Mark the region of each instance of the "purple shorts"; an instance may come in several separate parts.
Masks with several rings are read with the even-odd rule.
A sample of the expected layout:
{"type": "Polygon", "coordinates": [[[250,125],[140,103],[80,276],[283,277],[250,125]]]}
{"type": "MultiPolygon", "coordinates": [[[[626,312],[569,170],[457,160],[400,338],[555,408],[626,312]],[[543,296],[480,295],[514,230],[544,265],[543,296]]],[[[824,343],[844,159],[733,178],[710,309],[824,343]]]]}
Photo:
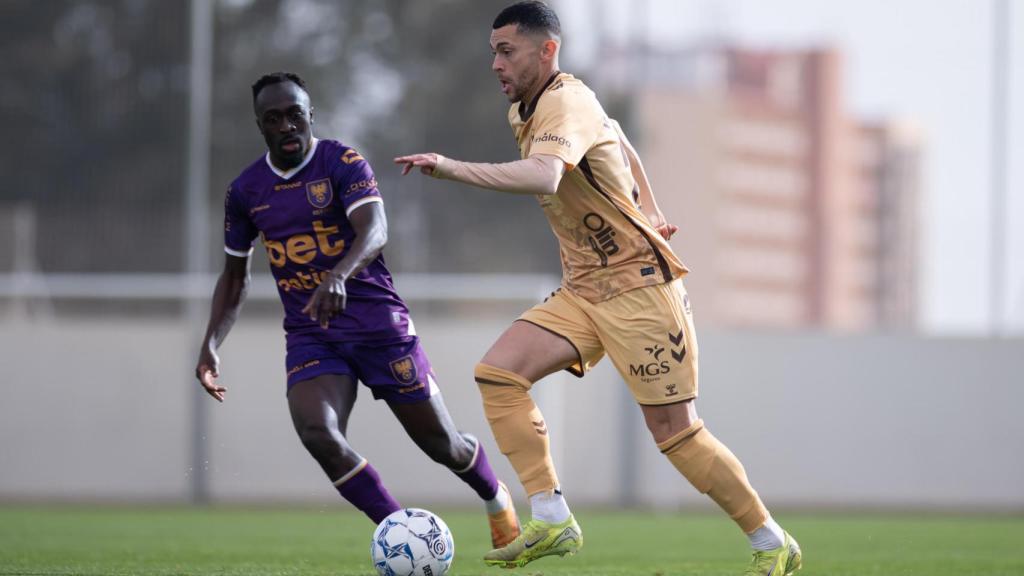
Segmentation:
{"type": "Polygon", "coordinates": [[[429,398],[438,392],[431,366],[418,338],[414,336],[397,342],[384,343],[364,342],[325,342],[311,334],[289,334],[287,341],[286,370],[288,390],[297,383],[324,374],[336,374],[347,375],[361,382],[371,390],[374,398],[399,403],[415,403],[429,398]]]}

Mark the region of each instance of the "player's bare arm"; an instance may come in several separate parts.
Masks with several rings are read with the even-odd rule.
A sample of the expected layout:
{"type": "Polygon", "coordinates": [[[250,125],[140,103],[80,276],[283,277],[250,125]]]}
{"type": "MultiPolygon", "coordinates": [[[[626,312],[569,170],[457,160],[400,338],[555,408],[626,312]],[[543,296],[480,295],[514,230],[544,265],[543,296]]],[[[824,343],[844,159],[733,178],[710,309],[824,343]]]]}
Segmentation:
{"type": "Polygon", "coordinates": [[[402,174],[406,175],[415,167],[419,168],[421,173],[443,179],[451,180],[491,190],[515,194],[544,195],[555,194],[565,170],[564,162],[556,156],[545,154],[536,154],[522,160],[504,163],[480,163],[464,162],[448,158],[436,153],[421,153],[394,158],[394,163],[402,165],[402,174]]]}
{"type": "Polygon", "coordinates": [[[638,154],[628,139],[617,121],[612,120],[612,124],[618,134],[621,143],[628,160],[631,172],[638,186],[640,199],[641,211],[655,229],[668,241],[678,231],[678,227],[667,222],[656,201],[649,181],[638,154]]]}
{"type": "Polygon", "coordinates": [[[219,359],[216,351],[222,343],[236,320],[248,290],[251,280],[249,256],[243,257],[226,254],[225,264],[216,286],[212,300],[210,317],[194,374],[209,395],[223,403],[227,389],[216,382],[219,375],[219,359]]]}
{"type": "Polygon", "coordinates": [[[342,313],[347,303],[346,281],[356,274],[377,257],[387,242],[387,223],[382,204],[378,202],[371,202],[354,210],[348,217],[356,234],[351,248],[332,270],[324,274],[320,284],[314,291],[302,312],[309,315],[312,320],[319,323],[323,329],[328,328],[330,320],[342,313]]]}

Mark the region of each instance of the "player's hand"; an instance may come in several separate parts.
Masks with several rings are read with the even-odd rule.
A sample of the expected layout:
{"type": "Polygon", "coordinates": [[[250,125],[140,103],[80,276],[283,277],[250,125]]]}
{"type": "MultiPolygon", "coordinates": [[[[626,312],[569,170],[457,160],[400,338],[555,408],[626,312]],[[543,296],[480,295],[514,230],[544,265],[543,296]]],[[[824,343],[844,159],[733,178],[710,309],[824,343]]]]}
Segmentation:
{"type": "Polygon", "coordinates": [[[645,211],[644,214],[651,226],[666,240],[670,240],[673,235],[679,230],[678,226],[669,223],[662,212],[656,206],[653,211],[645,211]]]}
{"type": "Polygon", "coordinates": [[[666,222],[655,228],[655,230],[666,240],[670,240],[673,235],[679,230],[678,226],[666,222]]]}
{"type": "Polygon", "coordinates": [[[216,379],[219,375],[219,359],[215,351],[204,345],[195,372],[195,374],[201,385],[209,395],[220,402],[223,402],[226,394],[226,388],[217,384],[216,379]]]}
{"type": "Polygon", "coordinates": [[[308,314],[311,320],[318,322],[323,329],[327,329],[331,319],[341,314],[347,304],[347,295],[344,284],[345,278],[337,273],[328,272],[323,275],[320,285],[315,289],[306,306],[302,309],[302,313],[308,314]]]}
{"type": "Polygon", "coordinates": [[[440,160],[440,156],[435,153],[422,153],[411,155],[396,157],[394,163],[403,165],[402,170],[402,176],[406,175],[411,171],[413,167],[419,167],[421,172],[426,175],[434,175],[434,172],[440,160]]]}

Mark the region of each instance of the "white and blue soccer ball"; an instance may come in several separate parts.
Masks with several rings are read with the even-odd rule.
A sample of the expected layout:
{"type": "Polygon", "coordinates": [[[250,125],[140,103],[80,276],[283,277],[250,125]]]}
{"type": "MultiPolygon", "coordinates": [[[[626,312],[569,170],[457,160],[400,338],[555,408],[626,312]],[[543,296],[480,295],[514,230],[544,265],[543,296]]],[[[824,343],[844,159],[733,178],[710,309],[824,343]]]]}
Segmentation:
{"type": "Polygon", "coordinates": [[[414,508],[405,508],[392,513],[379,524],[374,533],[371,544],[371,555],[374,566],[380,576],[443,576],[450,569],[454,556],[454,543],[450,530],[441,518],[426,510],[414,508]]]}

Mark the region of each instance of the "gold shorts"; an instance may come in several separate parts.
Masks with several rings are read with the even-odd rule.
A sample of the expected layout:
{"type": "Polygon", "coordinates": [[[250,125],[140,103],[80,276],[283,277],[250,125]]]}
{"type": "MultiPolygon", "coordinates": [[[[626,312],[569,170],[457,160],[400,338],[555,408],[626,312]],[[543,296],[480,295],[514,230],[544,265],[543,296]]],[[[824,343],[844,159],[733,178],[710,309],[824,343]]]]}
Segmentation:
{"type": "Polygon", "coordinates": [[[592,303],[563,288],[558,289],[549,299],[527,311],[519,318],[565,338],[576,348],[579,361],[567,370],[580,377],[593,366],[607,353],[638,402],[643,405],[669,404],[695,398],[697,394],[698,349],[689,301],[681,278],[670,282],[631,290],[603,302],[592,303]]]}

